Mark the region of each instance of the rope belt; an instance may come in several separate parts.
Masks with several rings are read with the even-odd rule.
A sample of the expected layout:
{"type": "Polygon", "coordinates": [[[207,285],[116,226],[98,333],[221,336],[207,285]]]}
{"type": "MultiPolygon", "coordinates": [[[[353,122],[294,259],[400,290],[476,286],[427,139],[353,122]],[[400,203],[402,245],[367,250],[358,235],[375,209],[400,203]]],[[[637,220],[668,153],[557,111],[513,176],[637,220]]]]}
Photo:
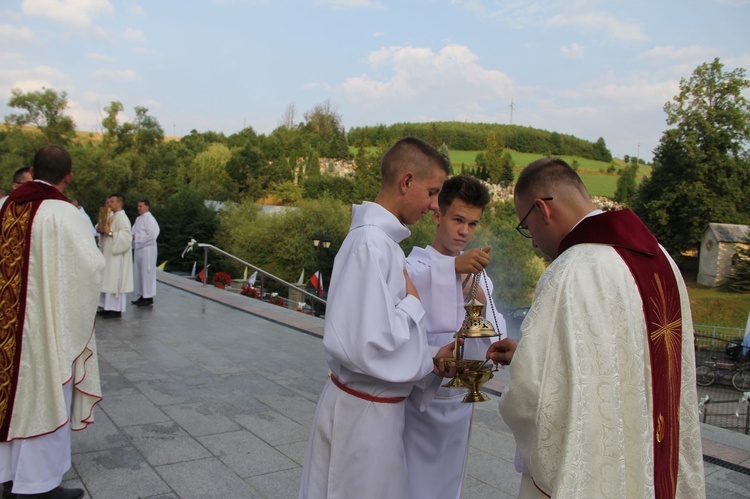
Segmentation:
{"type": "Polygon", "coordinates": [[[392,404],[399,403],[405,400],[406,397],[380,397],[360,392],[344,385],[335,375],[331,374],[330,376],[333,383],[343,391],[358,398],[372,402],[381,403],[388,403],[392,404]]]}

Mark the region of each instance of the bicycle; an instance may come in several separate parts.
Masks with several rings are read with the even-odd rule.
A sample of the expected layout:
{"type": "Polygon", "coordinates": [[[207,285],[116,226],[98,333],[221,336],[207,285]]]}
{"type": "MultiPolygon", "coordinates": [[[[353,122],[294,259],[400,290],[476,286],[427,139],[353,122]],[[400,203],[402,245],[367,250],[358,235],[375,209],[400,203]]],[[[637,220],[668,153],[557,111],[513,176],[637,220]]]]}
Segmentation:
{"type": "Polygon", "coordinates": [[[722,362],[718,362],[715,357],[710,357],[712,358],[696,368],[696,381],[699,386],[709,386],[718,380],[723,380],[731,374],[731,382],[735,389],[742,392],[750,391],[750,363],[738,361],[722,362]]]}

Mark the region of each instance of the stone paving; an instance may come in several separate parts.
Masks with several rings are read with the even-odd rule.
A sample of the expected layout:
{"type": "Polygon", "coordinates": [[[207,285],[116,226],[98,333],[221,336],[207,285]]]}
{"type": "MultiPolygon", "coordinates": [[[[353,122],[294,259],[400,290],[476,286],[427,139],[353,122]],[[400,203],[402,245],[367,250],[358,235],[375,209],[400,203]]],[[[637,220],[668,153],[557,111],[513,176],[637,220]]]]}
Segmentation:
{"type": "MultiPolygon", "coordinates": [[[[121,319],[97,319],[97,334],[104,400],[95,409],[96,424],[73,435],[73,465],[63,484],[85,488],[88,497],[99,499],[138,498],[296,498],[310,422],[327,373],[321,342],[323,320],[160,272],[154,307],[129,307],[121,319]]],[[[491,395],[493,400],[476,405],[463,499],[515,497],[520,478],[513,468],[514,439],[497,412],[497,395],[491,395]]],[[[704,453],[750,468],[750,437],[704,425],[704,453]]],[[[707,493],[709,498],[750,498],[750,475],[706,462],[707,493]]],[[[500,372],[489,388],[501,386],[507,373],[500,372]]]]}

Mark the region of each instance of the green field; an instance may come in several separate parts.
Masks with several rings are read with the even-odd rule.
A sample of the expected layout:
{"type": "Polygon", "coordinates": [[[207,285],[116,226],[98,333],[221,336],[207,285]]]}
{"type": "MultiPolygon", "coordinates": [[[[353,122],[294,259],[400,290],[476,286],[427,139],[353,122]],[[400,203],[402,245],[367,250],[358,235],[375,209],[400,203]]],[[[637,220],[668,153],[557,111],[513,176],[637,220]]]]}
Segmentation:
{"type": "Polygon", "coordinates": [[[739,328],[745,329],[750,309],[750,294],[731,293],[721,288],[709,288],[698,285],[686,278],[694,323],[708,325],[739,328]]]}
{"type": "MultiPolygon", "coordinates": [[[[571,156],[559,156],[571,165],[577,162],[578,172],[591,195],[613,198],[615,192],[618,176],[617,172],[625,167],[625,163],[620,159],[614,158],[612,163],[571,156]],[[614,164],[615,172],[610,174],[606,171],[614,164]]],[[[477,154],[484,151],[475,150],[467,151],[451,150],[450,157],[454,172],[462,172],[462,166],[469,169],[474,167],[477,154]]],[[[515,165],[516,177],[525,166],[535,160],[547,156],[540,153],[525,153],[507,149],[511,156],[515,165]]],[[[645,176],[651,175],[651,165],[639,165],[639,181],[645,176]]],[[[357,147],[349,146],[352,156],[356,155],[357,147]]]]}
{"type": "MultiPolygon", "coordinates": [[[[576,161],[578,165],[578,172],[590,193],[597,196],[614,197],[618,177],[617,173],[608,173],[607,171],[613,163],[617,172],[626,165],[622,160],[616,159],[611,163],[570,156],[559,156],[571,165],[576,161]]],[[[475,167],[475,158],[480,151],[450,151],[451,161],[455,171],[460,171],[463,164],[467,168],[475,167]]],[[[535,160],[546,156],[539,153],[525,153],[509,150],[514,163],[516,176],[528,164],[535,160]]],[[[650,165],[640,165],[639,172],[639,179],[650,174],[651,169],[650,165]]]]}

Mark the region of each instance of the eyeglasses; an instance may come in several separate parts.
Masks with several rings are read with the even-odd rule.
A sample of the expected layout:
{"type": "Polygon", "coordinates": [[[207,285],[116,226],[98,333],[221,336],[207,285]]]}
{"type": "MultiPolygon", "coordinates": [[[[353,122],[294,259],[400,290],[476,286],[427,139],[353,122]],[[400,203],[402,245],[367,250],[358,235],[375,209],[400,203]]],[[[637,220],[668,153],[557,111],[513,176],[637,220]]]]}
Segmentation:
{"type": "MultiPolygon", "coordinates": [[[[535,201],[529,210],[516,227],[516,229],[523,237],[531,239],[533,235],[529,232],[528,228],[524,223],[526,219],[532,212],[536,206],[535,201]]],[[[546,197],[544,198],[539,198],[540,200],[545,201],[551,201],[554,199],[551,197],[546,197]]]]}

